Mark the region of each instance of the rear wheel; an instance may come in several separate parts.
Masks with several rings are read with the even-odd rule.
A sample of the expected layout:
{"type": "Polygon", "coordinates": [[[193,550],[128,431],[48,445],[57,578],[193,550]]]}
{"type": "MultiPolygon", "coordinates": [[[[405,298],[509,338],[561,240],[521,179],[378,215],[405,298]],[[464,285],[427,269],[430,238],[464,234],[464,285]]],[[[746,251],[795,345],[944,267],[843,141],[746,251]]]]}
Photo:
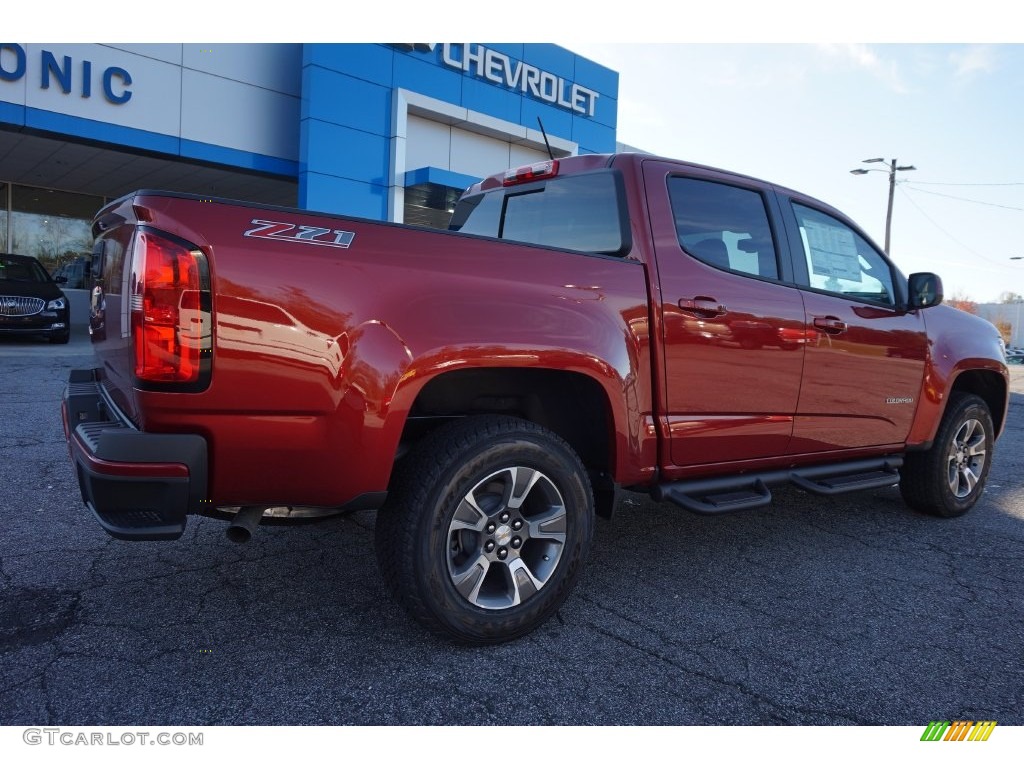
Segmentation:
{"type": "Polygon", "coordinates": [[[955,517],[966,513],[981,497],[990,467],[995,431],[988,406],[979,396],[963,392],[952,392],[934,443],[928,451],[908,453],[901,474],[900,490],[906,503],[914,509],[941,517],[955,517]]]}
{"type": "Polygon", "coordinates": [[[502,642],[526,634],[548,619],[563,602],[576,580],[588,551],[593,529],[593,501],[586,473],[578,457],[564,441],[538,425],[512,417],[470,417],[438,429],[422,441],[398,468],[387,503],[378,513],[376,537],[379,566],[390,593],[425,627],[455,641],[473,644],[502,642]]]}

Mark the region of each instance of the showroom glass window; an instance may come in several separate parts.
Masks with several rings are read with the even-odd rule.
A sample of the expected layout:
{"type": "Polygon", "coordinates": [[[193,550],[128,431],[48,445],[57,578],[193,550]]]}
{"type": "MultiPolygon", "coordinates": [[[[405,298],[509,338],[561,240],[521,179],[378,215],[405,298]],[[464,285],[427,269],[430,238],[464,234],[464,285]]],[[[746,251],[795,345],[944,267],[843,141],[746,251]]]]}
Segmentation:
{"type": "Polygon", "coordinates": [[[103,198],[99,197],[12,184],[10,218],[7,247],[9,252],[32,256],[38,259],[51,275],[60,268],[82,258],[88,258],[92,250],[91,222],[94,215],[103,205],[103,198]]]}
{"type": "Polygon", "coordinates": [[[0,253],[4,253],[8,252],[7,234],[8,232],[8,217],[9,205],[8,192],[9,188],[7,184],[0,182],[0,253]]]}

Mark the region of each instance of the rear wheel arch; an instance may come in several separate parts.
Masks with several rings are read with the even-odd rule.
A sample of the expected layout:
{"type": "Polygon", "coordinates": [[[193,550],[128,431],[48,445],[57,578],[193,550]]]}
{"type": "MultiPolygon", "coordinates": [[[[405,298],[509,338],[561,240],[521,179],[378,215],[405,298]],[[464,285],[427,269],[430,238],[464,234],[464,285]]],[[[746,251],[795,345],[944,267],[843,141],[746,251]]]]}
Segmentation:
{"type": "Polygon", "coordinates": [[[616,464],[615,434],[617,429],[609,395],[597,380],[587,375],[571,371],[542,368],[472,368],[442,373],[434,377],[419,390],[408,412],[398,452],[400,456],[433,430],[453,419],[486,414],[514,416],[536,424],[552,432],[568,443],[589,470],[613,475],[616,464]]]}

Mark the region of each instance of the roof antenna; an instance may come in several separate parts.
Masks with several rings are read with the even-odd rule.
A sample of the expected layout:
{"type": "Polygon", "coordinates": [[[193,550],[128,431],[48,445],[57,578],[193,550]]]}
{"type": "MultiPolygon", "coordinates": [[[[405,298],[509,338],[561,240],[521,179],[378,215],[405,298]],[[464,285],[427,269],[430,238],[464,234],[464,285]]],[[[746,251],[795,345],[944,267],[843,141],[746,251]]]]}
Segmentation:
{"type": "Polygon", "coordinates": [[[537,119],[550,159],[553,160],[555,159],[549,143],[547,135],[540,117],[538,114],[537,119]]]}

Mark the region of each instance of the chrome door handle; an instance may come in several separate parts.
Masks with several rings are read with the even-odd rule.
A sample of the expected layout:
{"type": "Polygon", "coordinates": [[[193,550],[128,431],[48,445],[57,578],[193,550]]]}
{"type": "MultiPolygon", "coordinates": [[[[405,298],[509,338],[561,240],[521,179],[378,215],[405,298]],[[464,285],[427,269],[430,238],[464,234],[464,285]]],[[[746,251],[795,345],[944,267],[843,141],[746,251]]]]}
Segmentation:
{"type": "Polygon", "coordinates": [[[724,305],[718,303],[716,299],[705,296],[699,296],[692,298],[685,298],[679,299],[678,304],[679,308],[685,312],[693,314],[702,317],[711,317],[720,316],[726,314],[728,310],[724,305]]]}
{"type": "Polygon", "coordinates": [[[814,326],[819,329],[831,334],[839,334],[845,332],[848,327],[847,323],[833,316],[826,316],[824,317],[815,317],[813,321],[814,326]]]}

